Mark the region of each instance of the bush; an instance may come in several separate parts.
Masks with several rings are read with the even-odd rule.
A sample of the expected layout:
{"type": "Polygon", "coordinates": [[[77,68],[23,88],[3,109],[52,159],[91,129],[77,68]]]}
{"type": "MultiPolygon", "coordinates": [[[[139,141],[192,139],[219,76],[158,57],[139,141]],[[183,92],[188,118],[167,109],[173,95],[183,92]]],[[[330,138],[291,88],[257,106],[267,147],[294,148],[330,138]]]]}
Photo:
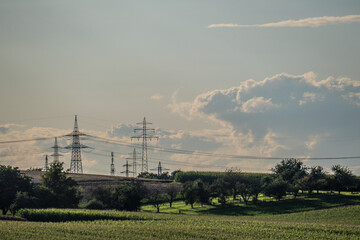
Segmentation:
{"type": "Polygon", "coordinates": [[[100,201],[104,204],[104,208],[109,209],[125,210],[130,211],[136,211],[140,209],[141,201],[145,194],[145,190],[141,184],[136,182],[131,182],[129,183],[125,183],[122,185],[114,187],[110,187],[104,188],[100,187],[93,190],[92,195],[91,193],[92,198],[96,199],[100,201]]]}
{"type": "Polygon", "coordinates": [[[105,208],[105,206],[102,201],[95,199],[90,200],[86,205],[85,208],[88,209],[95,209],[100,210],[105,208]]]}
{"type": "Polygon", "coordinates": [[[54,222],[77,221],[82,221],[105,220],[146,220],[147,218],[146,216],[134,215],[130,215],[126,213],[114,211],[107,211],[89,210],[67,209],[22,209],[18,212],[20,216],[30,221],[47,222],[54,222]]]}

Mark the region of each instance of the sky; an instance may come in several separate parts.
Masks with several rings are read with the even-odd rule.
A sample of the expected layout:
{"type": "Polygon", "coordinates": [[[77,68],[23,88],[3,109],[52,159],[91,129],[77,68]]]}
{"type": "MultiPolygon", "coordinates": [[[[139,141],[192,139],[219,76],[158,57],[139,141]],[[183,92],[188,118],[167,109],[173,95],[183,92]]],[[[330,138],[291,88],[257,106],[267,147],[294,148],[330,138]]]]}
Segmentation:
{"type": "MultiPolygon", "coordinates": [[[[198,154],[177,154],[159,150],[149,150],[149,169],[155,169],[159,161],[170,171],[178,169],[186,170],[221,171],[234,167],[246,172],[267,172],[281,160],[268,158],[303,158],[306,166],[322,165],[329,173],[331,166],[337,164],[348,166],[355,174],[360,175],[360,159],[332,159],[328,158],[360,156],[360,2],[356,0],[283,1],[279,0],[237,1],[54,1],[0,1],[0,163],[25,169],[43,166],[45,155],[52,153],[53,137],[71,133],[74,122],[74,115],[78,115],[80,131],[91,135],[136,145],[140,143],[130,138],[135,135],[133,130],[144,117],[151,123],[159,140],[150,142],[149,146],[171,149],[222,154],[209,156],[198,154]],[[50,137],[46,140],[15,143],[1,143],[11,140],[32,139],[50,137]],[[239,156],[230,159],[223,154],[239,156]]],[[[82,156],[84,172],[106,174],[110,172],[110,152],[114,151],[116,174],[121,175],[132,147],[95,141],[85,137],[81,142],[95,149],[84,149],[82,156]]],[[[66,168],[70,166],[70,152],[62,149],[62,159],[66,168]]],[[[71,143],[71,138],[59,138],[59,145],[63,147],[71,143]]]]}

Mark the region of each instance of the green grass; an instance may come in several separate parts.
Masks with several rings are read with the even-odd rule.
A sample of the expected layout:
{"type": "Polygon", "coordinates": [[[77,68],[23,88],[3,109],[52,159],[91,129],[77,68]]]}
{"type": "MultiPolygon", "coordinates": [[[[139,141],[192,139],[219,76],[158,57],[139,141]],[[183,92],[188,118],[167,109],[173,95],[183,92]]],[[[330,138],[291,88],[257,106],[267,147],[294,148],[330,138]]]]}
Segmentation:
{"type": "MultiPolygon", "coordinates": [[[[229,205],[223,207],[218,204],[217,201],[213,201],[213,205],[203,205],[195,204],[193,209],[191,209],[190,205],[185,205],[184,201],[178,201],[174,202],[172,208],[170,208],[168,203],[163,204],[160,208],[160,212],[165,213],[179,213],[180,210],[183,214],[210,215],[246,216],[268,215],[298,212],[314,210],[335,207],[350,205],[360,204],[360,195],[329,195],[322,194],[318,195],[314,195],[311,197],[300,197],[294,200],[292,196],[287,196],[287,199],[279,201],[275,201],[269,198],[261,196],[259,199],[260,200],[256,205],[251,203],[247,205],[238,201],[229,201],[229,205]]],[[[156,208],[151,205],[145,205],[140,209],[145,212],[156,212],[156,208]]]]}
{"type": "Polygon", "coordinates": [[[227,216],[204,216],[177,214],[132,213],[114,212],[113,214],[136,216],[142,216],[148,220],[131,220],[123,221],[105,220],[74,222],[18,222],[0,221],[0,239],[24,239],[28,240],[35,239],[144,239],[358,239],[360,232],[359,218],[360,210],[360,206],[345,207],[313,211],[302,213],[295,213],[270,216],[271,215],[237,217],[227,216]]]}

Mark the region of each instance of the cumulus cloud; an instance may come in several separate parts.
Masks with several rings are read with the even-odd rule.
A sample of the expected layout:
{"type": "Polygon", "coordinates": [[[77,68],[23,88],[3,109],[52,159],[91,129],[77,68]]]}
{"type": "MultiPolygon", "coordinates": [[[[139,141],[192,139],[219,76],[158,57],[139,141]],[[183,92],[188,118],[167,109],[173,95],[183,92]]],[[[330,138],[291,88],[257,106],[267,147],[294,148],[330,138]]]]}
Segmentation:
{"type": "Polygon", "coordinates": [[[230,126],[243,131],[251,129],[256,136],[262,136],[266,135],[269,129],[286,132],[293,131],[302,131],[302,133],[312,133],[315,129],[319,131],[325,130],[329,128],[341,128],[340,122],[347,122],[354,126],[357,124],[355,119],[359,119],[360,115],[359,103],[360,81],[347,78],[341,78],[329,77],[324,80],[318,80],[314,73],[310,72],[300,75],[294,75],[283,73],[260,81],[256,81],[252,79],[241,82],[239,86],[220,90],[218,89],[201,94],[195,97],[194,101],[190,102],[177,102],[176,95],[169,107],[171,111],[189,119],[201,117],[219,123],[223,126],[230,126]]]}
{"type": "Polygon", "coordinates": [[[305,92],[303,93],[303,97],[300,101],[299,99],[299,104],[300,106],[307,103],[312,103],[316,101],[322,101],[324,100],[324,96],[318,95],[314,94],[316,93],[309,92],[305,92]]]}
{"type": "MultiPolygon", "coordinates": [[[[221,138],[212,136],[208,138],[219,140],[220,147],[215,150],[233,153],[266,156],[324,156],[357,155],[351,145],[343,143],[337,144],[327,141],[326,138],[336,138],[348,134],[359,135],[358,119],[360,119],[360,81],[344,77],[336,77],[330,76],[324,79],[320,79],[312,72],[299,75],[294,75],[283,73],[258,81],[251,79],[243,81],[237,86],[226,89],[217,89],[195,96],[193,101],[185,102],[178,102],[176,92],[169,107],[173,113],[178,114],[190,120],[199,118],[219,124],[219,130],[227,134],[227,137],[221,138]]],[[[232,161],[229,166],[238,166],[239,161],[232,161]]],[[[266,165],[263,160],[264,166],[263,171],[266,165]]]]}
{"type": "Polygon", "coordinates": [[[255,97],[253,98],[248,100],[242,104],[241,111],[246,113],[250,113],[263,112],[272,108],[277,108],[281,106],[280,104],[273,104],[271,101],[271,99],[264,99],[264,97],[255,97]]]}
{"type": "Polygon", "coordinates": [[[154,94],[156,95],[153,95],[149,98],[152,100],[159,100],[163,99],[163,96],[159,94],[154,94]]]}
{"type": "Polygon", "coordinates": [[[274,22],[262,24],[249,25],[233,24],[212,24],[207,26],[207,28],[249,28],[255,27],[256,28],[281,27],[317,27],[336,24],[347,23],[351,23],[360,22],[360,15],[349,15],[345,16],[333,16],[313,17],[295,20],[291,19],[283,21],[278,22],[274,22]]]}

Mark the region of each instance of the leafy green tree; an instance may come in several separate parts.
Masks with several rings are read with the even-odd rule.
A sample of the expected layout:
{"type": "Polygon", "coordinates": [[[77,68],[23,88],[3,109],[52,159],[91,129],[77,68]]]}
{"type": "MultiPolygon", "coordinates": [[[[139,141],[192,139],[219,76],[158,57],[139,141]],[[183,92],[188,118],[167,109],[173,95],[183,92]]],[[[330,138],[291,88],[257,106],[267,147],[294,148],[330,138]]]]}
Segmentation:
{"type": "Polygon", "coordinates": [[[26,208],[32,208],[36,206],[35,203],[36,205],[37,198],[36,198],[27,192],[17,192],[16,197],[14,201],[10,206],[10,211],[13,216],[14,216],[19,209],[26,208]]]}
{"type": "Polygon", "coordinates": [[[197,196],[197,192],[192,181],[188,181],[183,184],[183,188],[182,193],[184,200],[187,206],[189,203],[192,209],[195,202],[196,202],[197,196]]]}
{"type": "Polygon", "coordinates": [[[146,192],[144,188],[140,183],[136,182],[128,182],[121,185],[114,187],[99,187],[92,190],[91,195],[92,199],[95,199],[100,201],[104,204],[104,208],[109,209],[125,210],[130,211],[136,211],[140,209],[141,201],[144,197],[146,192]]]}
{"type": "Polygon", "coordinates": [[[154,194],[149,197],[149,203],[151,204],[157,209],[157,213],[161,212],[160,211],[161,204],[162,205],[163,205],[165,200],[166,200],[165,196],[161,194],[160,194],[158,190],[155,190],[154,194]]]}
{"type": "Polygon", "coordinates": [[[177,187],[175,185],[171,184],[166,190],[166,197],[170,205],[170,209],[172,206],[172,204],[176,197],[178,193],[179,192],[177,187]]]}
{"type": "Polygon", "coordinates": [[[11,204],[13,204],[16,198],[18,192],[30,192],[32,189],[32,184],[30,178],[21,174],[17,167],[13,168],[9,166],[0,165],[0,208],[4,216],[10,208],[11,204]]]}
{"type": "Polygon", "coordinates": [[[233,197],[233,200],[236,200],[236,197],[239,193],[239,189],[240,183],[238,182],[242,182],[244,179],[242,175],[240,170],[236,168],[229,168],[231,169],[227,169],[223,178],[226,183],[227,181],[228,190],[232,193],[233,197]]]}
{"type": "Polygon", "coordinates": [[[298,182],[303,190],[307,190],[308,191],[308,195],[311,195],[314,190],[317,190],[317,193],[319,193],[320,188],[325,186],[326,182],[326,174],[324,170],[321,166],[314,166],[316,167],[311,167],[310,170],[309,174],[304,176],[303,178],[298,181],[298,182]]]}
{"type": "Polygon", "coordinates": [[[194,186],[196,190],[197,194],[197,196],[196,201],[202,205],[204,204],[208,204],[209,203],[210,193],[208,185],[204,183],[201,179],[197,179],[199,180],[194,181],[194,186]]]}
{"type": "Polygon", "coordinates": [[[213,198],[218,198],[218,202],[223,206],[225,206],[227,202],[227,198],[226,198],[229,194],[229,183],[227,182],[222,178],[217,178],[210,187],[211,189],[211,194],[213,198]]]}
{"type": "Polygon", "coordinates": [[[279,201],[282,197],[286,196],[286,194],[288,187],[288,183],[282,179],[281,178],[277,178],[277,179],[264,185],[264,193],[266,196],[273,197],[279,201]]]}
{"type": "Polygon", "coordinates": [[[67,176],[66,172],[63,171],[63,163],[56,162],[51,164],[49,171],[42,175],[42,186],[45,191],[50,191],[50,196],[51,202],[49,203],[51,207],[68,208],[78,207],[77,206],[81,198],[82,198],[80,190],[78,190],[76,181],[71,178],[67,176]]]}
{"type": "Polygon", "coordinates": [[[139,178],[157,179],[171,179],[171,177],[168,172],[165,172],[159,175],[154,173],[147,172],[143,172],[139,174],[138,177],[139,178]]]}
{"type": "Polygon", "coordinates": [[[306,168],[301,161],[293,158],[289,158],[291,159],[285,159],[280,162],[282,163],[277,164],[272,170],[275,174],[277,178],[281,178],[282,179],[286,182],[288,183],[288,190],[293,193],[294,197],[296,197],[300,189],[300,187],[299,180],[306,176],[306,168]]]}
{"type": "Polygon", "coordinates": [[[145,194],[145,191],[141,184],[137,182],[131,182],[116,187],[112,189],[111,194],[111,203],[110,207],[115,209],[122,210],[133,211],[137,211],[140,209],[141,201],[145,194]]]}
{"type": "Polygon", "coordinates": [[[355,185],[356,178],[352,173],[348,167],[343,167],[339,165],[335,165],[331,168],[334,173],[334,175],[332,183],[333,188],[338,191],[339,195],[341,191],[342,190],[348,190],[354,185],[355,185]]]}

